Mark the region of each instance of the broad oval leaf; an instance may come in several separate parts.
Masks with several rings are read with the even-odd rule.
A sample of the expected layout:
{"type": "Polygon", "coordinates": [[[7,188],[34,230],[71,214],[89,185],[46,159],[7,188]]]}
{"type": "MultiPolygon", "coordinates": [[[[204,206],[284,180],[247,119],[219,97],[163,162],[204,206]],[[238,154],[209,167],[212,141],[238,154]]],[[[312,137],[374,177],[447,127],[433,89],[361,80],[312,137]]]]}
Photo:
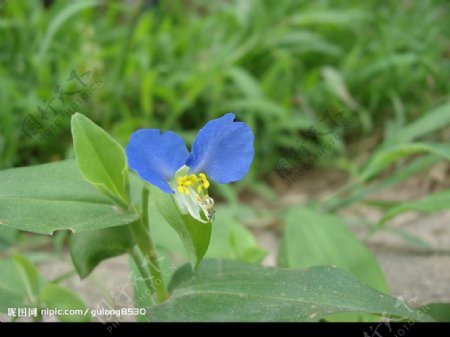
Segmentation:
{"type": "Polygon", "coordinates": [[[95,268],[99,263],[106,259],[124,254],[133,247],[134,243],[131,236],[128,226],[115,226],[117,227],[106,228],[93,231],[72,234],[69,243],[69,247],[72,261],[78,274],[82,279],[88,276],[95,268]]]}
{"type": "Polygon", "coordinates": [[[394,318],[408,318],[419,321],[432,319],[404,305],[398,305],[398,300],[375,290],[362,283],[346,272],[338,268],[323,266],[302,270],[266,267],[235,261],[206,259],[195,272],[186,264],[175,273],[169,288],[172,294],[168,300],[147,310],[148,319],[153,322],[182,321],[252,321],[256,322],[277,321],[317,321],[331,314],[346,312],[381,314],[394,318]]]}
{"type": "Polygon", "coordinates": [[[27,292],[25,285],[20,274],[15,262],[11,259],[0,259],[0,271],[1,269],[0,278],[0,312],[7,312],[8,308],[14,308],[21,307],[24,303],[27,292]]]}
{"type": "Polygon", "coordinates": [[[50,283],[40,275],[38,270],[34,264],[22,256],[18,255],[10,259],[0,259],[0,312],[7,312],[8,308],[40,307],[42,305],[50,309],[77,309],[83,311],[72,315],[59,315],[58,318],[62,321],[89,321],[91,316],[86,306],[80,298],[72,291],[57,284],[50,283]]]}
{"type": "Polygon", "coordinates": [[[40,298],[45,307],[52,309],[67,310],[71,311],[71,315],[57,315],[58,319],[63,322],[87,322],[91,321],[91,316],[88,308],[75,292],[71,290],[54,283],[47,283],[41,291],[40,298]]]}
{"type": "Polygon", "coordinates": [[[304,208],[290,208],[286,216],[287,223],[281,243],[279,257],[281,266],[296,268],[305,268],[320,265],[334,265],[351,273],[363,282],[380,291],[387,292],[388,288],[382,271],[375,257],[354,235],[346,226],[342,218],[334,215],[323,214],[304,208]]]}
{"type": "Polygon", "coordinates": [[[130,198],[127,161],[125,153],[122,147],[108,134],[104,130],[82,114],[77,113],[72,116],[71,128],[74,144],[74,148],[78,164],[81,174],[86,180],[108,196],[122,207],[127,208],[130,198]]]}
{"type": "Polygon", "coordinates": [[[39,272],[37,268],[29,261],[25,257],[18,255],[12,258],[13,261],[21,278],[21,280],[26,290],[27,295],[29,300],[32,305],[38,302],[40,282],[39,272]]]}
{"type": "MultiPolygon", "coordinates": [[[[205,258],[228,259],[233,259],[255,263],[260,263],[267,253],[267,252],[258,245],[251,232],[233,216],[232,212],[227,207],[219,206],[217,209],[217,215],[212,227],[211,238],[205,258]]],[[[175,254],[178,260],[182,260],[184,262],[188,261],[188,256],[180,241],[177,237],[177,233],[171,226],[167,226],[166,222],[153,206],[149,211],[155,210],[151,216],[151,229],[153,236],[154,242],[157,246],[166,251],[170,251],[172,256],[175,254]]]]}
{"type": "Polygon", "coordinates": [[[216,219],[213,225],[211,240],[206,256],[208,258],[239,260],[254,263],[260,263],[268,253],[259,246],[251,232],[233,216],[233,212],[228,207],[218,207],[216,219]]]}
{"type": "Polygon", "coordinates": [[[104,196],[84,180],[80,175],[75,161],[69,160],[60,162],[29,167],[11,169],[0,172],[0,224],[21,230],[42,234],[52,234],[57,230],[70,230],[74,232],[86,231],[128,224],[138,219],[139,214],[129,211],[124,211],[118,207],[108,198],[104,196]]]}

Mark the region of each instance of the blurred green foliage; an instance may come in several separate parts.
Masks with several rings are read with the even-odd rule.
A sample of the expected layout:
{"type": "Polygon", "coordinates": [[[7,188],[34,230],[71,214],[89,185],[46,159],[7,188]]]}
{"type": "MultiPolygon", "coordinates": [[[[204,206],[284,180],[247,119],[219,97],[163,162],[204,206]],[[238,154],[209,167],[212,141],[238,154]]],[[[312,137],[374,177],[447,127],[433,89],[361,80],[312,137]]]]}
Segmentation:
{"type": "Polygon", "coordinates": [[[356,118],[361,126],[351,131],[334,151],[343,156],[347,156],[346,143],[360,140],[371,133],[393,134],[406,124],[448,100],[450,67],[448,38],[450,33],[448,4],[445,0],[401,1],[300,1],[294,0],[230,1],[103,1],[99,0],[57,1],[45,9],[41,1],[14,0],[4,2],[0,12],[0,168],[35,164],[72,156],[68,114],[76,110],[88,116],[112,133],[124,145],[130,133],[143,126],[180,131],[189,143],[205,121],[231,111],[251,126],[256,136],[256,154],[250,181],[258,175],[273,171],[277,158],[313,125],[319,129],[331,127],[321,120],[325,111],[345,111],[345,119],[356,118]],[[28,139],[22,130],[30,115],[51,131],[45,137],[28,139]],[[53,99],[48,120],[43,120],[38,109],[53,99]],[[73,80],[74,73],[86,75],[79,80],[96,84],[94,91],[73,80]],[[60,118],[62,125],[54,126],[54,118],[60,118]],[[67,93],[58,99],[61,88],[67,93]]]}

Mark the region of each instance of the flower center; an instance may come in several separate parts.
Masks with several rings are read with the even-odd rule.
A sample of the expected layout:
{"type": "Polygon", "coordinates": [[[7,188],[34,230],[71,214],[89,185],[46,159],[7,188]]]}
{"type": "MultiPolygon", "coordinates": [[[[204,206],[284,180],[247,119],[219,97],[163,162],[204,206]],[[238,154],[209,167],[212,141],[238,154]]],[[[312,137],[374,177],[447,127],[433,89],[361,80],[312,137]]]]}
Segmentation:
{"type": "Polygon", "coordinates": [[[180,204],[186,207],[186,209],[195,217],[200,220],[197,216],[193,215],[198,212],[194,209],[202,210],[209,222],[213,222],[215,213],[214,206],[214,201],[208,194],[208,189],[210,185],[209,181],[204,173],[199,173],[198,175],[194,174],[180,176],[176,179],[177,189],[180,195],[178,198],[180,204]],[[197,203],[197,208],[192,204],[197,203]],[[184,199],[180,197],[184,195],[184,199]]]}
{"type": "Polygon", "coordinates": [[[204,173],[200,173],[198,176],[194,174],[178,177],[177,180],[178,192],[183,193],[189,196],[192,190],[196,191],[196,196],[201,195],[207,195],[207,189],[209,188],[210,184],[204,173]]]}

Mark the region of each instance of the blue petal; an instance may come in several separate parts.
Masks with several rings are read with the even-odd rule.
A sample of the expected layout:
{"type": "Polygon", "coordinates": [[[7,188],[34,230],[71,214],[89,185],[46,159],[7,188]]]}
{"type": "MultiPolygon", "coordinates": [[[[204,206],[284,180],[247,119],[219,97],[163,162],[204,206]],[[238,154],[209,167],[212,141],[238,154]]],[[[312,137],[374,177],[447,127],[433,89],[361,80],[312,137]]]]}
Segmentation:
{"type": "Polygon", "coordinates": [[[156,186],[166,193],[175,193],[167,182],[172,178],[178,169],[184,165],[189,155],[188,151],[182,138],[175,133],[170,131],[162,133],[157,129],[141,129],[132,134],[126,149],[129,167],[137,172],[141,178],[156,186]]]}
{"type": "Polygon", "coordinates": [[[236,115],[229,113],[222,117],[208,122],[199,132],[193,144],[191,155],[185,164],[190,167],[191,172],[204,172],[215,181],[222,184],[239,180],[246,175],[253,160],[254,154],[253,142],[254,138],[252,131],[244,122],[233,122],[236,115]]]}

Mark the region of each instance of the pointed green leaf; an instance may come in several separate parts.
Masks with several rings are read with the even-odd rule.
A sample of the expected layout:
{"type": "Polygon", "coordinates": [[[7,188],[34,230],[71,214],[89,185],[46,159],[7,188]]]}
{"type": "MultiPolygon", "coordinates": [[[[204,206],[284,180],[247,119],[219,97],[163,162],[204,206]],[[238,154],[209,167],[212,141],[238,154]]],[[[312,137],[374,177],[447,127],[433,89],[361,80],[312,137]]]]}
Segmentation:
{"type": "Polygon", "coordinates": [[[197,267],[207,251],[209,245],[211,233],[211,223],[203,223],[195,219],[188,214],[181,214],[172,195],[164,192],[153,186],[149,186],[150,192],[158,210],[171,227],[172,226],[178,234],[184,246],[190,257],[193,266],[197,267]]]}
{"type": "Polygon", "coordinates": [[[388,288],[382,271],[375,257],[354,235],[346,226],[342,218],[334,215],[323,214],[304,208],[290,208],[287,214],[287,224],[283,236],[279,256],[281,266],[296,268],[305,268],[318,265],[334,265],[347,271],[355,276],[363,282],[380,291],[387,292],[388,288]]]}
{"type": "Polygon", "coordinates": [[[400,144],[381,149],[372,157],[360,175],[359,179],[362,181],[367,181],[375,176],[390,165],[401,159],[411,155],[423,153],[430,153],[435,154],[447,160],[450,160],[450,146],[443,144],[415,143],[408,144],[400,144]]]}
{"type": "Polygon", "coordinates": [[[44,306],[50,309],[66,310],[70,310],[70,314],[65,314],[57,315],[58,319],[63,322],[87,322],[91,321],[91,316],[88,308],[75,292],[71,290],[54,283],[48,283],[41,289],[40,298],[44,306]]]}
{"type": "Polygon", "coordinates": [[[43,305],[51,309],[82,309],[84,314],[64,315],[59,316],[60,320],[65,321],[85,321],[90,320],[90,315],[86,311],[86,306],[73,291],[51,283],[41,277],[38,270],[35,265],[25,258],[19,255],[9,259],[0,259],[0,312],[7,312],[7,308],[35,307],[43,305]]]}
{"type": "Polygon", "coordinates": [[[70,230],[74,232],[86,231],[128,224],[138,219],[139,215],[130,211],[124,211],[118,207],[108,198],[104,196],[84,180],[80,175],[75,161],[71,160],[55,163],[0,171],[0,225],[41,234],[51,234],[57,230],[70,230]]]}
{"type": "Polygon", "coordinates": [[[35,266],[23,256],[18,255],[13,257],[13,260],[16,266],[22,282],[26,291],[29,301],[30,299],[30,304],[36,304],[38,300],[39,284],[39,272],[35,266]]]}
{"type": "Polygon", "coordinates": [[[23,294],[13,290],[9,290],[5,289],[0,286],[0,299],[1,297],[0,306],[0,312],[8,313],[7,312],[9,307],[10,308],[17,308],[23,306],[23,294]]]}
{"type": "Polygon", "coordinates": [[[72,116],[72,133],[74,144],[75,153],[81,174],[85,179],[111,198],[117,203],[125,208],[129,203],[130,196],[129,190],[128,169],[126,157],[125,153],[121,145],[117,142],[101,128],[95,124],[89,119],[81,114],[77,113],[72,116]]]}
{"type": "Polygon", "coordinates": [[[398,143],[402,143],[409,142],[415,139],[419,138],[437,131],[450,125],[450,104],[444,104],[432,110],[422,114],[422,116],[413,122],[403,128],[396,133],[394,140],[398,143]]]}
{"type": "Polygon", "coordinates": [[[404,165],[400,170],[395,171],[390,175],[382,180],[378,181],[370,186],[358,188],[348,196],[344,196],[339,193],[334,196],[327,201],[325,203],[324,209],[331,211],[350,205],[366,198],[370,195],[378,191],[387,187],[396,185],[412,176],[413,176],[442,160],[437,156],[432,154],[430,155],[425,155],[413,160],[409,163],[404,165]]]}
{"type": "Polygon", "coordinates": [[[78,274],[82,279],[88,276],[95,268],[99,263],[106,259],[124,254],[134,245],[128,226],[118,226],[99,230],[72,234],[70,240],[69,245],[72,261],[78,274]]]}
{"type": "Polygon", "coordinates": [[[338,268],[323,266],[301,270],[266,267],[235,261],[207,259],[203,262],[196,271],[192,271],[189,265],[181,267],[175,274],[169,287],[172,295],[165,303],[147,309],[147,315],[150,321],[256,321],[260,322],[273,321],[317,321],[333,313],[346,312],[384,314],[395,319],[408,318],[415,320],[433,320],[404,305],[398,305],[398,300],[375,290],[362,283],[346,272],[338,268]]]}
{"type": "Polygon", "coordinates": [[[27,292],[25,288],[25,284],[21,281],[21,276],[17,267],[15,263],[10,259],[0,259],[0,312],[7,312],[8,308],[15,308],[23,306],[24,302],[27,292]]]}
{"type": "Polygon", "coordinates": [[[385,223],[398,215],[408,211],[414,211],[425,212],[429,213],[434,212],[450,209],[450,190],[435,193],[428,195],[421,199],[415,201],[403,203],[399,205],[393,207],[386,212],[383,217],[378,224],[377,228],[383,227],[385,223]]]}
{"type": "Polygon", "coordinates": [[[265,250],[258,246],[255,239],[250,231],[234,217],[232,216],[232,212],[227,207],[218,207],[216,219],[213,225],[214,227],[212,232],[211,241],[206,256],[208,258],[233,259],[255,263],[260,263],[267,253],[265,250]]]}

